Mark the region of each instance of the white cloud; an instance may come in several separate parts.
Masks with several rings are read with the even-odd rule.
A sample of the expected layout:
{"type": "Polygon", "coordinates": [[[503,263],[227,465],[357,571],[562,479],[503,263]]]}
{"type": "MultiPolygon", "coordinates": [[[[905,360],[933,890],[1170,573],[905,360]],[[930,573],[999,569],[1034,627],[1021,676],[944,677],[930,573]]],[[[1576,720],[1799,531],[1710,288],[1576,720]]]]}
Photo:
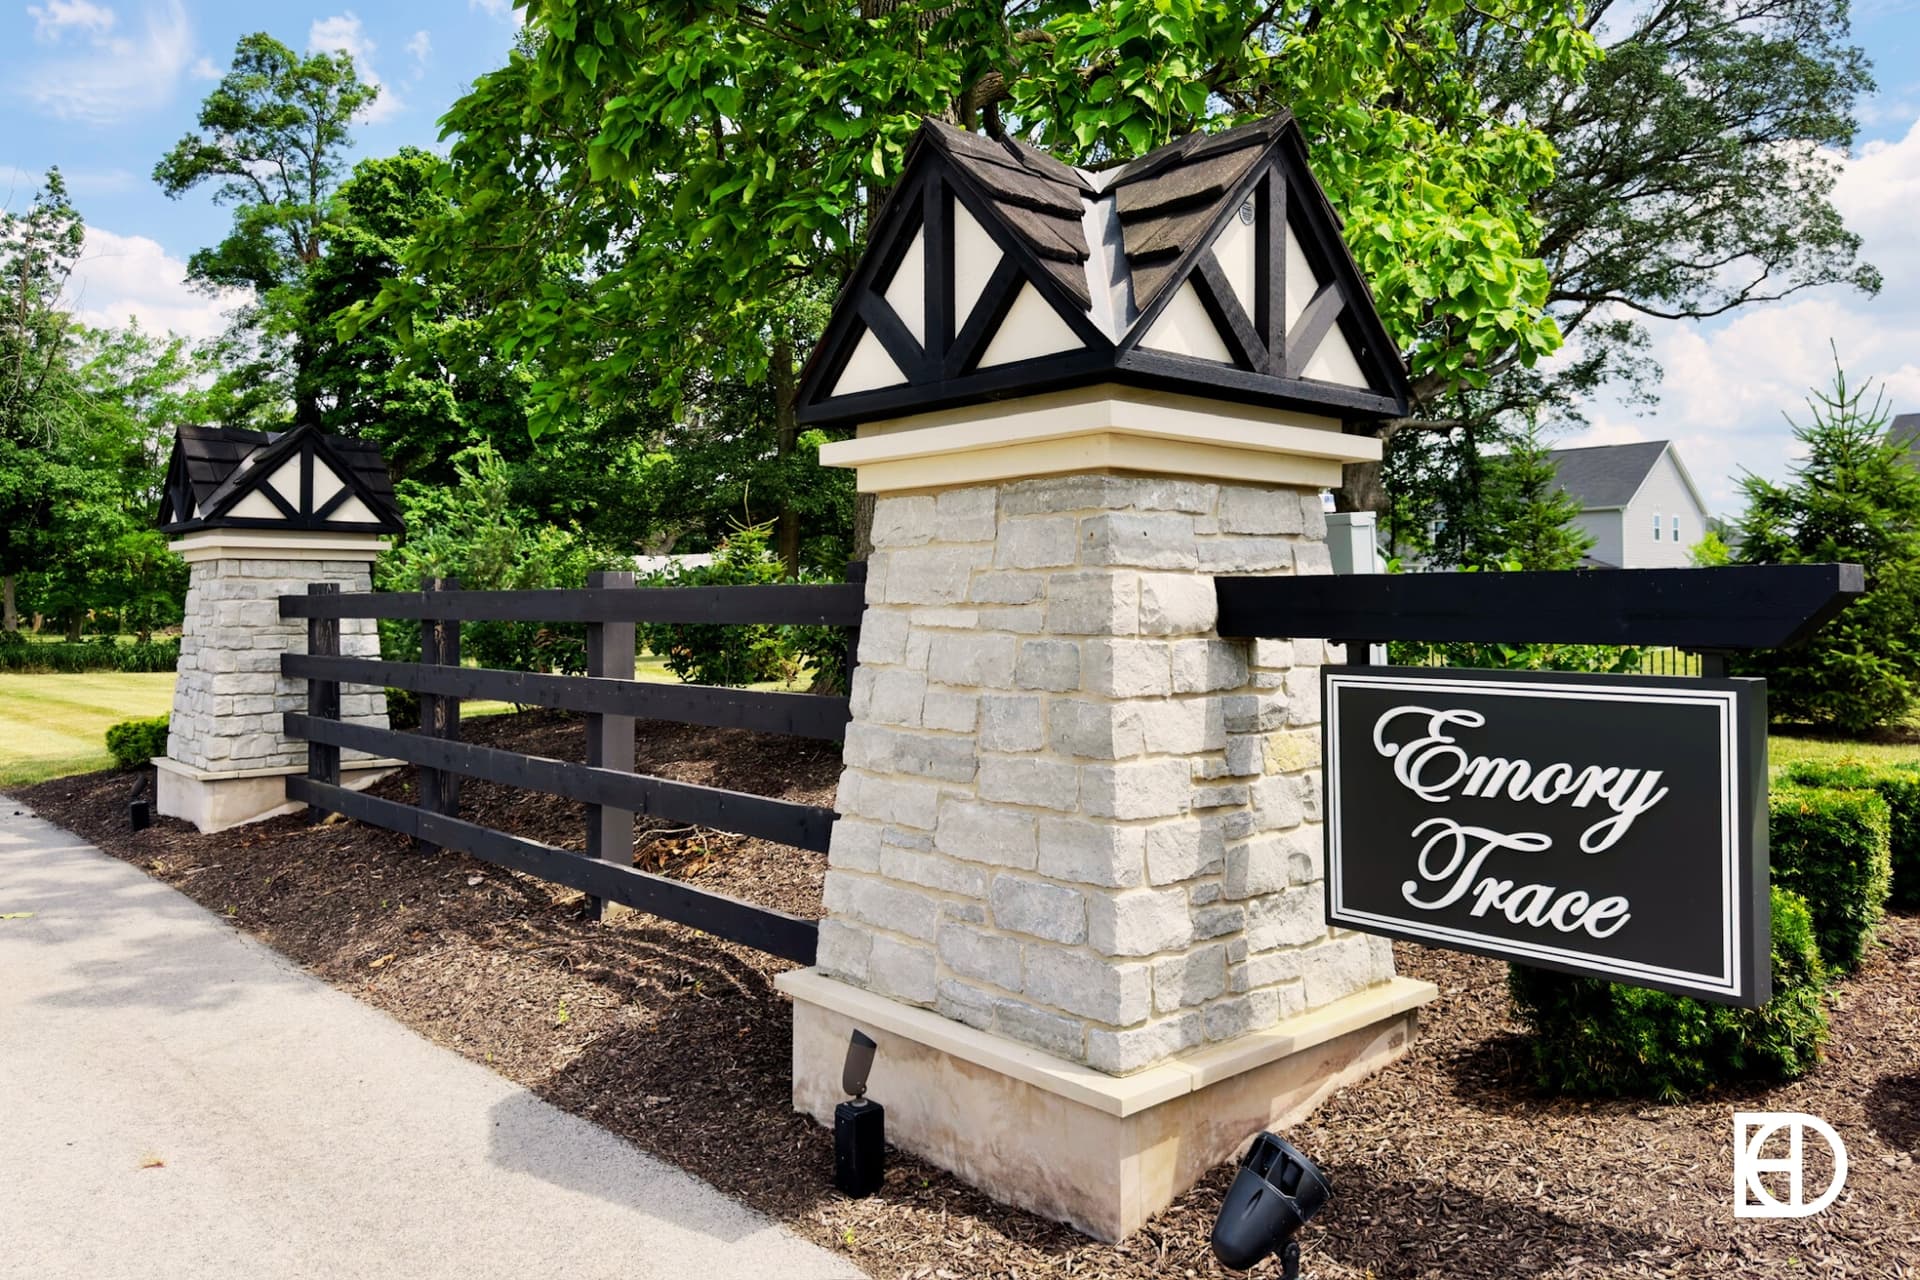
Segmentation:
{"type": "Polygon", "coordinates": [[[1831,383],[1834,352],[1854,383],[1872,378],[1885,389],[1891,412],[1920,411],[1920,239],[1913,235],[1914,210],[1920,209],[1920,120],[1914,120],[1903,138],[1870,144],[1843,164],[1833,198],[1847,225],[1864,237],[1863,256],[1882,271],[1885,285],[1876,298],[1836,287],[1753,308],[1711,325],[1659,321],[1649,324],[1654,356],[1663,368],[1659,405],[1645,416],[1609,400],[1588,412],[1592,428],[1577,443],[1611,443],[1637,439],[1673,438],[1712,507],[1730,515],[1741,507],[1737,480],[1744,469],[1775,478],[1785,475],[1796,450],[1785,415],[1804,421],[1807,393],[1831,383]]]}
{"type": "Polygon", "coordinates": [[[193,64],[189,73],[196,79],[211,81],[216,81],[222,79],[224,74],[218,66],[210,57],[201,56],[193,64]]]}
{"type": "MultiPolygon", "coordinates": [[[[81,197],[120,193],[133,189],[141,181],[136,175],[124,169],[80,170],[63,169],[62,174],[71,195],[81,197]]],[[[24,204],[44,185],[45,171],[0,164],[0,207],[13,207],[24,204]]]]}
{"type": "Polygon", "coordinates": [[[158,243],[144,236],[124,236],[92,226],[87,230],[83,252],[69,285],[69,301],[80,321],[95,327],[121,326],[133,319],[149,332],[169,332],[199,340],[219,334],[226,326],[226,312],[248,300],[247,290],[226,290],[211,298],[186,284],[186,263],[169,256],[158,243]]]}
{"type": "Polygon", "coordinates": [[[107,34],[117,22],[117,15],[110,9],[92,3],[88,0],[52,0],[45,6],[29,5],[26,12],[35,20],[35,38],[48,41],[57,41],[70,31],[87,33],[97,37],[107,34]]]}
{"type": "Polygon", "coordinates": [[[430,57],[432,50],[430,32],[424,29],[415,32],[404,47],[418,64],[424,64],[430,57]]]}
{"type": "Polygon", "coordinates": [[[516,7],[512,0],[468,0],[470,11],[484,13],[496,19],[508,18],[517,26],[524,25],[524,10],[516,7]]]}
{"type": "Polygon", "coordinates": [[[84,46],[70,55],[41,60],[18,88],[40,111],[58,118],[94,125],[110,124],[169,105],[192,54],[192,27],[180,0],[144,12],[141,35],[112,35],[113,13],[81,0],[51,0],[44,19],[38,12],[35,20],[44,24],[54,15],[106,14],[107,26],[89,25],[79,17],[62,17],[56,31],[82,31],[89,34],[84,46]]]}
{"type": "Polygon", "coordinates": [[[340,14],[315,20],[309,29],[308,52],[344,53],[351,58],[362,82],[378,87],[380,91],[373,103],[358,115],[360,121],[370,123],[386,120],[400,111],[405,105],[397,94],[382,79],[370,60],[379,47],[365,32],[361,19],[350,9],[340,14]]]}

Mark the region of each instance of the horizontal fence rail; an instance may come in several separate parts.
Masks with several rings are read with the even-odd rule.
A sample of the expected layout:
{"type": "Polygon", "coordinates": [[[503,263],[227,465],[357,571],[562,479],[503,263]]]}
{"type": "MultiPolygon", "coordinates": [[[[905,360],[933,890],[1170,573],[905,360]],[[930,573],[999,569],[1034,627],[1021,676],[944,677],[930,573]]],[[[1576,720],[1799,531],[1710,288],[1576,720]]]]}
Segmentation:
{"type": "Polygon", "coordinates": [[[788,584],[699,587],[551,589],[495,591],[439,590],[280,597],[281,618],[350,618],[615,623],[619,622],[858,626],[864,606],[865,588],[861,582],[822,585],[788,584]]]}
{"type": "Polygon", "coordinates": [[[374,659],[282,654],[281,671],[284,676],[407,690],[419,694],[471,699],[488,699],[561,710],[612,714],[722,728],[736,728],[839,741],[852,715],[847,697],[476,668],[431,666],[374,659]]]}
{"type": "Polygon", "coordinates": [[[851,719],[848,697],[647,682],[635,680],[636,623],[832,626],[841,629],[849,685],[864,604],[864,565],[851,564],[847,584],[634,588],[630,572],[596,572],[582,590],[467,591],[451,580],[428,578],[419,592],[346,594],[325,583],[279,601],[281,617],[307,619],[308,653],[281,655],[281,674],[309,682],[308,713],[285,713],[283,733],[310,744],[307,775],[287,778],[286,795],[315,813],[337,813],[406,834],[423,847],[451,849],[580,890],[594,919],[612,901],[810,966],[816,957],[818,924],[633,867],[633,821],[640,814],[825,853],[836,814],[829,808],[634,773],[635,721],[666,721],[840,741],[851,719]],[[585,623],[588,672],[582,676],[461,666],[461,621],[585,623]],[[584,764],[460,742],[460,701],[477,697],[583,713],[584,764]],[[556,795],[585,805],[586,851],[580,854],[460,819],[460,782],[468,778],[556,795]],[[412,805],[352,791],[339,785],[342,749],[408,762],[419,769],[419,804],[412,805]],[[340,620],[419,619],[422,659],[403,662],[341,654],[340,620]],[[347,684],[405,690],[419,695],[422,721],[418,733],[340,719],[340,687],[347,684]]]}
{"type": "Polygon", "coordinates": [[[284,717],[286,735],[331,746],[391,757],[428,768],[556,795],[575,800],[756,837],[825,853],[835,812],[822,807],[496,749],[461,742],[288,712],[284,717]]]}
{"type": "Polygon", "coordinates": [[[815,963],[818,926],[812,921],[764,908],[617,862],[598,860],[450,817],[296,775],[287,778],[287,798],[405,834],[438,847],[459,851],[514,870],[579,889],[603,901],[615,902],[807,965],[815,963]]]}
{"type": "Polygon", "coordinates": [[[1865,591],[1863,569],[1851,563],[1685,569],[1486,573],[1373,574],[1216,578],[1220,636],[1314,638],[1373,643],[1392,641],[1654,645],[1709,651],[1786,647],[1811,635],[1865,591]]]}

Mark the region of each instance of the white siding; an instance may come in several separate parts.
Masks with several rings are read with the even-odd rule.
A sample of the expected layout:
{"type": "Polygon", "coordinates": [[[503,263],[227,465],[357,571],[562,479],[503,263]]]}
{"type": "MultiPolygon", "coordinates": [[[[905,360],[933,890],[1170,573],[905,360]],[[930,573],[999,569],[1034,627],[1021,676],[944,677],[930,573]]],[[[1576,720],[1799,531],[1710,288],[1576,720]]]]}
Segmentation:
{"type": "Polygon", "coordinates": [[[1659,459],[1624,513],[1624,557],[1614,563],[1629,568],[1687,567],[1690,563],[1689,550],[1705,536],[1707,513],[1696,504],[1669,451],[1659,459]],[[1680,537],[1676,542],[1673,537],[1673,519],[1680,517],[1680,537]],[[1654,539],[1653,520],[1657,513],[1660,518],[1659,540],[1654,539]]]}
{"type": "Polygon", "coordinates": [[[1573,525],[1595,540],[1586,554],[1593,559],[1616,567],[1621,565],[1621,542],[1620,512],[1616,511],[1584,512],[1572,520],[1573,525]]]}

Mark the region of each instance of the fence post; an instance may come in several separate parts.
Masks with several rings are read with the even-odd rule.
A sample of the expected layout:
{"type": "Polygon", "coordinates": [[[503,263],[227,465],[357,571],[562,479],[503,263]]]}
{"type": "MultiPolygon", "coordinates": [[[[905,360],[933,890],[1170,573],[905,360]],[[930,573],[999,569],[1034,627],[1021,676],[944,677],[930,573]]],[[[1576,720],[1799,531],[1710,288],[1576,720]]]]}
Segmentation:
{"type": "MultiPolygon", "coordinates": [[[[839,693],[851,695],[854,672],[857,666],[861,631],[858,623],[845,629],[846,642],[843,663],[843,682],[839,693]]],[[[864,585],[868,578],[868,563],[862,560],[848,562],[845,567],[844,576],[846,583],[864,585]]]]}
{"type": "MultiPolygon", "coordinates": [[[[423,665],[459,666],[461,661],[460,624],[457,619],[426,618],[421,621],[421,661],[423,665]]],[[[452,817],[458,816],[460,779],[457,773],[422,768],[419,775],[420,805],[427,812],[452,817]]],[[[459,738],[459,698],[422,693],[420,697],[420,730],[424,736],[455,740],[459,738]]],[[[422,579],[422,591],[451,590],[458,587],[457,579],[427,576],[422,579]]],[[[423,841],[418,843],[422,852],[437,852],[439,847],[423,841]]]]}
{"type": "MultiPolygon", "coordinates": [[[[307,745],[307,777],[314,781],[335,786],[340,783],[340,749],[336,746],[309,741],[307,745]]],[[[312,718],[339,720],[341,712],[341,693],[339,681],[313,679],[308,681],[308,713],[312,718]]],[[[340,652],[340,623],[338,619],[314,617],[307,622],[307,653],[313,656],[338,656],[340,652]]],[[[340,583],[310,583],[307,588],[309,596],[337,596],[340,592],[340,583]]],[[[318,823],[328,814],[329,810],[309,805],[308,822],[318,823]]]]}
{"type": "MultiPolygon", "coordinates": [[[[587,674],[591,677],[631,680],[635,676],[636,628],[633,622],[598,621],[587,623],[587,674]]],[[[589,713],[586,718],[586,764],[631,773],[635,763],[635,721],[634,717],[589,713]]],[[[633,847],[634,813],[630,810],[589,804],[586,812],[587,855],[595,859],[629,861],[633,847]]],[[[597,571],[589,574],[589,589],[632,588],[636,577],[632,571],[597,571]]],[[[604,901],[589,894],[586,907],[589,918],[597,920],[604,915],[604,901]]]]}

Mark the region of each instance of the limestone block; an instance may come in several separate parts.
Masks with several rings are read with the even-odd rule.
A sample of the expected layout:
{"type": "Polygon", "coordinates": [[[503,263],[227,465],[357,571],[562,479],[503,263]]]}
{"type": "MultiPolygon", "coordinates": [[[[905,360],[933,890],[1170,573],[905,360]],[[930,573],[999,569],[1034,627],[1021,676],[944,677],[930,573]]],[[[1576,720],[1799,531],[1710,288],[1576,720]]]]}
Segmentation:
{"type": "MultiPolygon", "coordinates": [[[[1269,535],[1301,533],[1305,527],[1299,492],[1291,489],[1258,489],[1235,486],[1222,487],[1218,509],[1221,528],[1225,533],[1269,535]]],[[[1313,495],[1314,503],[1318,503],[1318,495],[1313,495]]]]}
{"type": "Polygon", "coordinates": [[[1167,889],[1137,889],[1121,892],[1093,894],[1088,897],[1088,941],[1102,956],[1146,956],[1186,946],[1192,939],[1192,926],[1185,889],[1176,887],[1167,889]]]}
{"type": "Polygon", "coordinates": [[[991,486],[943,492],[936,497],[934,520],[940,539],[949,542],[980,542],[993,540],[996,532],[997,493],[991,486]]]}
{"type": "Polygon", "coordinates": [[[938,901],[926,895],[906,889],[877,877],[852,873],[830,868],[824,882],[823,899],[826,910],[834,916],[847,917],[878,929],[890,930],[929,942],[934,940],[938,925],[938,901]]]}
{"type": "Polygon", "coordinates": [[[1138,578],[1139,600],[1139,632],[1144,635],[1176,635],[1204,633],[1212,629],[1217,619],[1217,599],[1211,578],[1193,573],[1144,573],[1138,578]]]}
{"type": "Polygon", "coordinates": [[[1142,962],[1115,963],[1085,951],[1034,943],[1027,948],[1023,992],[1039,1004],[1113,1026],[1130,1026],[1145,1020],[1151,1008],[1150,966],[1142,962]]]}
{"type": "Polygon", "coordinates": [[[977,740],[981,748],[989,751],[1018,752],[1038,750],[1047,739],[1047,714],[1041,697],[1029,695],[992,695],[981,697],[977,740]]]}
{"type": "Polygon", "coordinates": [[[1000,527],[995,545],[994,562],[995,568],[1024,570],[1072,566],[1076,559],[1076,521],[1070,516],[1037,516],[1004,521],[1000,527]]]}
{"type": "Polygon", "coordinates": [[[973,862],[1024,869],[1033,869],[1038,859],[1035,818],[1031,814],[950,797],[941,804],[933,840],[934,847],[948,856],[973,862]]]}
{"type": "Polygon", "coordinates": [[[1087,1037],[1087,1057],[1090,1065],[1113,1074],[1123,1074],[1135,1071],[1201,1043],[1204,1035],[1203,1019],[1198,1011],[1189,1011],[1129,1029],[1088,1028],[1087,1037]]]}
{"type": "Polygon", "coordinates": [[[950,971],[1010,991],[1019,991],[1021,983],[1021,945],[1013,939],[983,930],[959,925],[945,925],[940,930],[938,940],[938,958],[950,971]]]}
{"type": "Polygon", "coordinates": [[[1017,686],[1023,689],[1059,692],[1077,690],[1080,686],[1081,651],[1078,642],[1062,640],[1030,640],[1021,642],[1017,651],[1015,676],[1017,686]]]}
{"type": "Polygon", "coordinates": [[[1040,880],[1010,875],[999,875],[994,878],[990,891],[993,924],[1004,930],[1069,945],[1084,942],[1088,935],[1088,895],[1074,889],[1040,880]]]}
{"type": "Polygon", "coordinates": [[[1073,765],[1028,756],[982,757],[977,777],[977,792],[983,799],[1065,811],[1072,811],[1077,805],[1080,778],[1073,765]]]}
{"type": "Polygon", "coordinates": [[[1190,767],[1183,759],[1154,759],[1134,762],[1083,766],[1082,789],[1085,811],[1095,817],[1133,819],[1173,816],[1186,810],[1190,787],[1190,767]]]}
{"type": "Polygon", "coordinates": [[[1110,513],[1084,517],[1079,522],[1080,562],[1089,565],[1111,565],[1167,569],[1196,569],[1200,560],[1192,517],[1175,514],[1110,513]]]}
{"type": "Polygon", "coordinates": [[[1139,627],[1139,586],[1137,574],[1107,570],[1082,570],[1054,574],[1049,581],[1045,625],[1048,632],[1057,635],[1135,635],[1139,627]]]}
{"type": "Polygon", "coordinates": [[[1150,834],[1141,827],[1095,824],[1076,818],[1040,818],[1037,829],[1038,843],[1037,871],[1046,876],[1070,882],[1112,888],[1126,888],[1142,883],[1144,850],[1150,834]]]}

